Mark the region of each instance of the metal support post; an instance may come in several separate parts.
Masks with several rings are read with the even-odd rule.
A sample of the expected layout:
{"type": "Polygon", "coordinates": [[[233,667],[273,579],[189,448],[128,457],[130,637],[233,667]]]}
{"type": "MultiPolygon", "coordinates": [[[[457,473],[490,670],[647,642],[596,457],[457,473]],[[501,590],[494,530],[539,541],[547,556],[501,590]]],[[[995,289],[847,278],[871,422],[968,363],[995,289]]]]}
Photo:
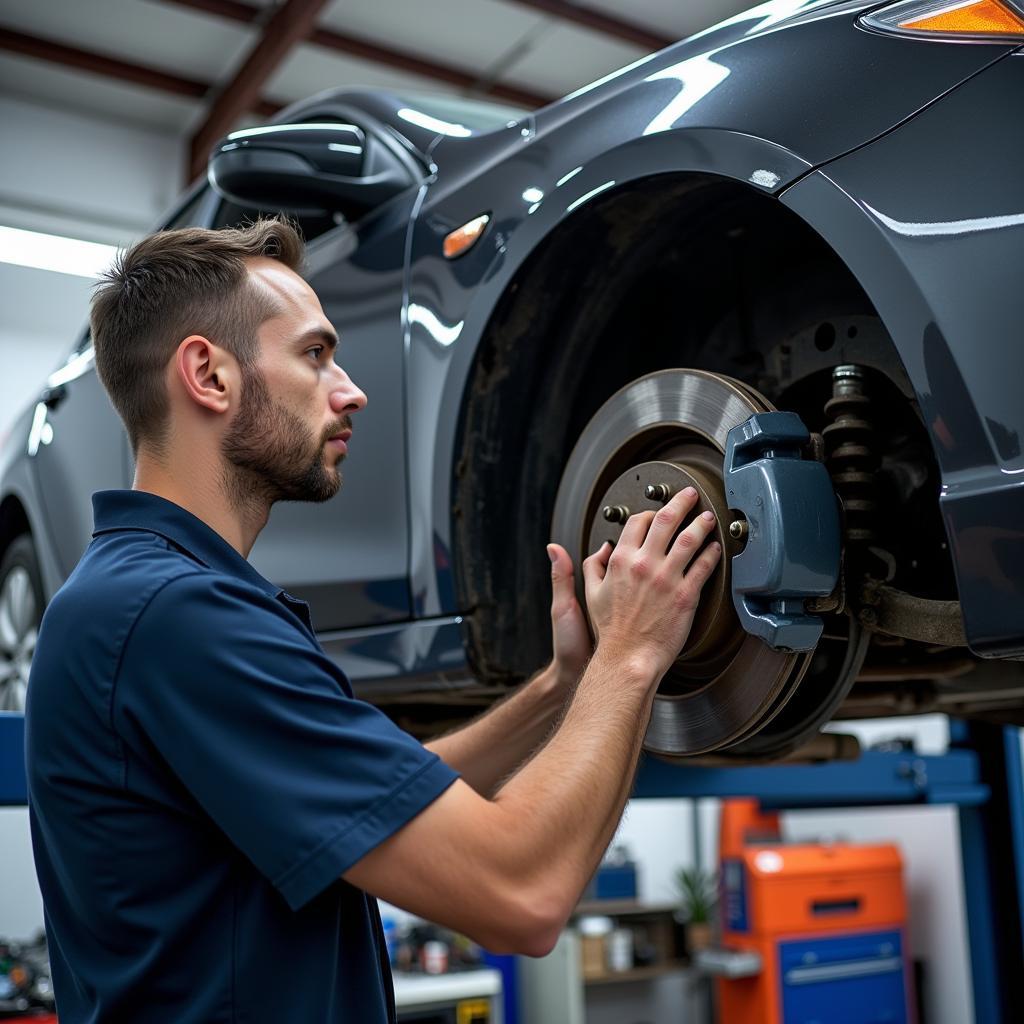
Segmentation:
{"type": "Polygon", "coordinates": [[[951,742],[976,754],[982,779],[989,787],[992,795],[984,804],[959,807],[961,844],[976,1022],[980,1023],[1013,1021],[1024,1003],[1024,974],[1020,971],[1024,958],[1024,817],[1024,776],[1022,770],[1020,729],[990,724],[951,722],[951,742]]]}

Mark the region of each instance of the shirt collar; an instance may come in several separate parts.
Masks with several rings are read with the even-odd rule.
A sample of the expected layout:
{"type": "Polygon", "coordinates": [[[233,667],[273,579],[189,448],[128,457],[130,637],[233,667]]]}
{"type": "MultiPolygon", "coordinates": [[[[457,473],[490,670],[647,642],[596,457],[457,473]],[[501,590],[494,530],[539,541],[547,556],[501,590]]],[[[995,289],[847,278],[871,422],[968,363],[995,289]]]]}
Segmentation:
{"type": "Polygon", "coordinates": [[[236,576],[256,586],[273,598],[288,597],[283,590],[267,580],[221,536],[203,521],[174,502],[152,493],[135,490],[103,490],[92,495],[95,528],[92,537],[119,530],[138,530],[154,533],[164,538],[205,566],[236,576]]]}

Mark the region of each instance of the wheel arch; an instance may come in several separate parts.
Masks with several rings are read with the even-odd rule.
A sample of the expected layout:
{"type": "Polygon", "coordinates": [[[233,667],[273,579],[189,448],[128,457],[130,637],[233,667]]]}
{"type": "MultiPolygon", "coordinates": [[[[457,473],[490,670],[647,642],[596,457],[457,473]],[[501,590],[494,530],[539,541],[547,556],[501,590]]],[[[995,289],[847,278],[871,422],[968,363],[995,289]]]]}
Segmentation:
{"type": "Polygon", "coordinates": [[[17,495],[13,493],[7,493],[0,502],[0,558],[14,539],[24,533],[32,534],[32,527],[25,506],[17,495]]]}
{"type": "MultiPolygon", "coordinates": [[[[457,426],[452,483],[453,568],[460,608],[467,610],[467,650],[476,674],[491,682],[511,682],[533,671],[549,653],[543,547],[561,467],[582,427],[604,399],[634,376],[660,368],[670,337],[651,338],[651,321],[638,314],[633,325],[642,336],[617,345],[608,327],[619,317],[636,279],[657,265],[659,253],[681,248],[676,232],[686,232],[690,241],[714,238],[723,252],[738,218],[767,252],[771,243],[803,265],[817,261],[851,299],[873,310],[873,303],[835,251],[809,223],[762,190],[734,177],[705,171],[675,171],[635,178],[593,199],[547,234],[522,261],[494,303],[467,376],[457,426]],[[581,306],[578,295],[593,297],[581,306]]],[[[667,294],[660,327],[671,314],[672,296],[667,294]]],[[[695,271],[697,278],[709,276],[707,267],[695,271]]]]}

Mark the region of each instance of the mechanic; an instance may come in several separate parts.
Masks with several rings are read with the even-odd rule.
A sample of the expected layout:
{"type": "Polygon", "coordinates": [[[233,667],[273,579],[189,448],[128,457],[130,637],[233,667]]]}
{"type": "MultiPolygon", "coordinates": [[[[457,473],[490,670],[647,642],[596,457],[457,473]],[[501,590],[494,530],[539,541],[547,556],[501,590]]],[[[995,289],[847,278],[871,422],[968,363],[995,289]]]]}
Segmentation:
{"type": "Polygon", "coordinates": [[[391,981],[375,897],[465,934],[491,950],[542,956],[550,950],[615,831],[630,789],[656,686],[688,636],[700,590],[720,556],[709,513],[684,524],[696,495],[682,491],[660,511],[631,517],[614,552],[608,544],[584,561],[585,594],[597,649],[575,596],[573,563],[564,548],[551,544],[554,659],[516,693],[469,725],[424,746],[353,694],[349,682],[318,644],[306,606],[267,581],[245,560],[277,500],[326,501],[338,491],[354,418],[367,399],[334,359],[337,337],[314,292],[300,275],[304,244],[292,224],[278,217],[233,230],[182,229],[149,235],[119,257],[93,296],[91,324],[98,373],[124,423],[137,460],[134,487],[94,494],[95,534],[84,556],[45,614],[28,690],[27,751],[32,832],[60,1022],[381,1022],[395,1019],[391,981]]]}

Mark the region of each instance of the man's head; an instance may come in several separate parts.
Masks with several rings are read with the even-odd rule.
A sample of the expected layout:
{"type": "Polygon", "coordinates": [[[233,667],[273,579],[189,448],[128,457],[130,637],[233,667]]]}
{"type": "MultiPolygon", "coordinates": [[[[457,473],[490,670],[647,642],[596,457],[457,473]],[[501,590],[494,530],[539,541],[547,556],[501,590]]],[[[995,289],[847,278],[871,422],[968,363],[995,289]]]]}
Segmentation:
{"type": "Polygon", "coordinates": [[[299,274],[304,253],[302,239],[289,221],[275,217],[235,230],[184,229],[151,234],[121,255],[97,287],[92,306],[91,326],[98,373],[125,425],[134,451],[165,462],[184,445],[220,455],[222,477],[235,502],[264,504],[279,500],[327,500],[341,486],[338,465],[345,454],[352,413],[364,407],[366,398],[333,360],[336,335],[314,292],[299,274]]]}

